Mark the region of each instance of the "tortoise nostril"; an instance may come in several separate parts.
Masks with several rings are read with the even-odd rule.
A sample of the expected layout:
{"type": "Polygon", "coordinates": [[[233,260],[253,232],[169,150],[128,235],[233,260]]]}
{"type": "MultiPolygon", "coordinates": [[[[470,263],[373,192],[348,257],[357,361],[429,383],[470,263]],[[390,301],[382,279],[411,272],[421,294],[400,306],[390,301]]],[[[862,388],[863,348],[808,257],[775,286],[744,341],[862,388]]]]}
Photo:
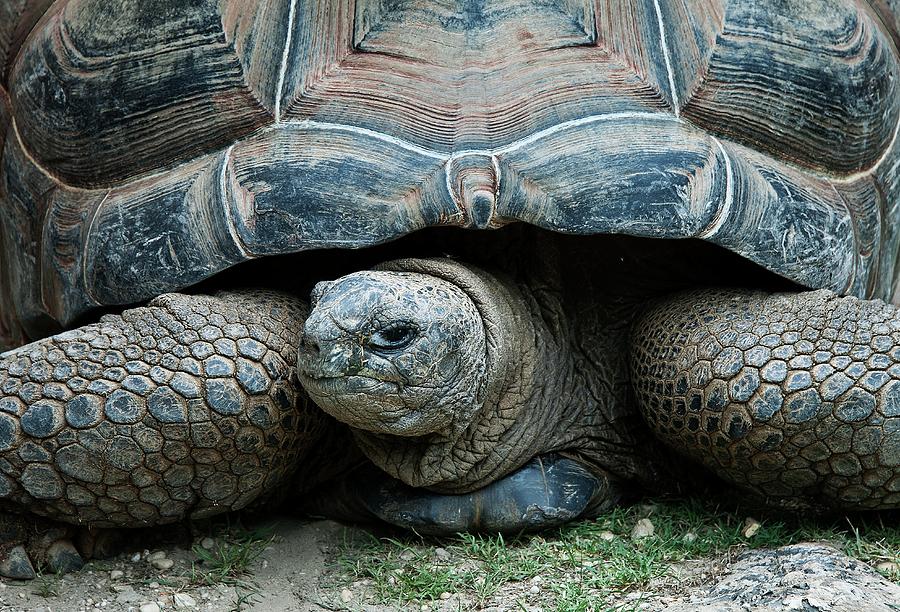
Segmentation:
{"type": "Polygon", "coordinates": [[[313,337],[308,335],[304,335],[302,339],[301,345],[301,349],[308,354],[312,356],[317,356],[320,352],[320,346],[317,340],[313,337]]]}

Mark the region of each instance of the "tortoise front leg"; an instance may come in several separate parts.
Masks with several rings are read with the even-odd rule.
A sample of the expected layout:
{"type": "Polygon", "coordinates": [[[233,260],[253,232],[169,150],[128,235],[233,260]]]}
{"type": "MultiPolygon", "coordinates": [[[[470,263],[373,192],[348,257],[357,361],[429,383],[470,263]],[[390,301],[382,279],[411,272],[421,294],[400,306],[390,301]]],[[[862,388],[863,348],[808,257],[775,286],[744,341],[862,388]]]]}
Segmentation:
{"type": "Polygon", "coordinates": [[[782,507],[869,509],[900,507],[900,310],[882,302],[839,297],[828,291],[775,295],[745,291],[700,291],[680,295],[659,303],[639,319],[633,331],[631,366],[633,381],[640,408],[654,432],[671,447],[700,462],[725,479],[782,507]]]}
{"type": "Polygon", "coordinates": [[[148,306],[102,317],[100,322],[23,346],[0,356],[0,503],[9,508],[21,509],[56,521],[96,527],[137,527],[163,524],[240,509],[286,480],[329,425],[326,417],[308,402],[295,381],[294,362],[307,307],[294,297],[263,290],[203,296],[168,294],[155,299],[148,306]]]}
{"type": "Polygon", "coordinates": [[[517,470],[475,491],[461,494],[444,494],[410,486],[389,476],[371,464],[366,464],[346,477],[320,489],[305,508],[308,512],[345,520],[367,522],[378,520],[426,535],[451,535],[463,532],[516,533],[542,530],[560,526],[577,518],[591,516],[614,505],[621,496],[613,481],[595,469],[589,469],[577,461],[557,454],[548,454],[533,459],[517,470]]]}

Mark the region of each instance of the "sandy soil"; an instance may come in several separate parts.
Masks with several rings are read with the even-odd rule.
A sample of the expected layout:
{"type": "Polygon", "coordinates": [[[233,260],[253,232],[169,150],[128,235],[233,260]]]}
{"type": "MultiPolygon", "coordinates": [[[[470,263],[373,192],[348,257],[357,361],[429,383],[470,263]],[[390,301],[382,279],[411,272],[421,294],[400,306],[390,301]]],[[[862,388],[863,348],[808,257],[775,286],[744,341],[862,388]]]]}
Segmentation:
{"type": "Polygon", "coordinates": [[[235,611],[242,596],[248,599],[239,609],[258,611],[315,611],[333,609],[332,601],[340,602],[340,588],[333,592],[324,591],[320,585],[326,572],[326,551],[333,549],[343,535],[345,527],[329,521],[305,522],[285,518],[269,522],[274,535],[272,542],[251,566],[252,580],[258,587],[258,592],[229,585],[197,586],[187,584],[195,556],[188,550],[190,541],[181,545],[122,554],[111,560],[90,562],[82,571],[60,577],[44,577],[30,582],[2,581],[0,585],[0,611],[66,611],[97,610],[124,611],[154,610],[153,603],[161,610],[190,610],[216,612],[235,611]],[[158,569],[169,564],[158,560],[162,553],[174,562],[169,569],[158,569]]]}
{"type": "MultiPolygon", "coordinates": [[[[192,545],[212,546],[209,537],[183,538],[181,544],[126,552],[113,559],[88,563],[82,571],[60,577],[42,577],[30,582],[0,581],[0,611],[90,611],[157,612],[179,610],[214,612],[246,611],[265,612],[372,611],[404,610],[446,612],[476,609],[475,602],[457,594],[444,593],[440,599],[425,605],[373,605],[373,593],[366,581],[350,582],[340,574],[335,563],[345,538],[352,537],[352,529],[330,521],[303,521],[281,517],[258,525],[271,534],[271,541],[250,566],[252,587],[231,584],[199,585],[192,569],[198,558],[190,549],[192,545]]],[[[900,600],[900,587],[879,577],[872,569],[830,549],[801,549],[802,545],[770,551],[763,550],[747,553],[749,561],[727,557],[694,561],[671,567],[666,576],[651,582],[644,591],[625,594],[617,601],[606,602],[607,609],[632,610],[804,610],[855,611],[860,609],[860,598],[881,593],[885,601],[900,600]],[[840,586],[823,605],[828,589],[840,586]],[[723,607],[723,601],[735,604],[723,607]]],[[[545,605],[540,575],[528,581],[507,584],[480,609],[498,612],[508,610],[531,612],[554,609],[545,605]]],[[[895,609],[891,603],[872,607],[879,610],[895,609]]],[[[429,555],[450,554],[443,549],[434,549],[429,555]]]]}

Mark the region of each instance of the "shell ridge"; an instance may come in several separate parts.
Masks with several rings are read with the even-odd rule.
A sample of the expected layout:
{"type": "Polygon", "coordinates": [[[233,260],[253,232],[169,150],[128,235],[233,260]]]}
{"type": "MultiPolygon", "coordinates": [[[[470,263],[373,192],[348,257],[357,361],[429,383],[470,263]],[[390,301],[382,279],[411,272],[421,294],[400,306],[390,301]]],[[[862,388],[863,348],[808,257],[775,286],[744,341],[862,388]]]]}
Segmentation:
{"type": "Polygon", "coordinates": [[[698,233],[698,237],[706,239],[715,235],[721,228],[730,216],[734,198],[734,182],[733,169],[731,159],[727,152],[719,140],[715,137],[711,136],[712,140],[716,145],[723,157],[726,176],[725,197],[711,223],[705,228],[698,233]]]}
{"type": "Polygon", "coordinates": [[[274,115],[275,123],[278,124],[282,122],[281,111],[281,102],[284,95],[284,86],[289,60],[290,50],[293,43],[293,36],[294,24],[297,6],[297,0],[290,0],[290,7],[288,15],[287,31],[276,88],[276,95],[274,105],[274,115]]]}
{"type": "Polygon", "coordinates": [[[228,168],[232,158],[233,149],[235,145],[231,145],[224,153],[219,174],[220,204],[223,208],[223,215],[225,219],[228,231],[236,246],[240,254],[247,260],[251,259],[255,256],[248,251],[238,232],[233,214],[232,207],[228,205],[228,199],[226,196],[228,192],[228,168]]]}
{"type": "Polygon", "coordinates": [[[880,156],[873,165],[866,169],[849,175],[834,177],[829,177],[830,181],[841,184],[846,183],[852,183],[869,176],[873,175],[887,159],[893,156],[900,131],[900,115],[898,115],[898,119],[895,126],[892,137],[887,146],[880,156]]]}
{"type": "Polygon", "coordinates": [[[673,109],[676,118],[680,116],[680,104],[674,78],[674,74],[666,35],[666,31],[659,0],[653,0],[658,24],[660,39],[660,44],[667,73],[673,109]]]}

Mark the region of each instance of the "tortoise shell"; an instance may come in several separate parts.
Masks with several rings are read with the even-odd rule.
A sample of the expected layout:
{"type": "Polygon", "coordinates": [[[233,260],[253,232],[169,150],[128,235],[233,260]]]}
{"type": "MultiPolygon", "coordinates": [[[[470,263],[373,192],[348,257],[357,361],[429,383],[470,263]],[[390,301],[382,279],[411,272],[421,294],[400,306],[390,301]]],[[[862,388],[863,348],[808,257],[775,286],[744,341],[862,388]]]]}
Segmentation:
{"type": "Polygon", "coordinates": [[[0,334],[11,340],[34,334],[48,317],[63,325],[96,306],[130,303],[185,287],[246,259],[327,247],[357,248],[381,243],[429,226],[497,227],[518,220],[561,232],[703,239],[720,245],[805,286],[865,297],[889,297],[895,282],[899,219],[898,0],[130,0],[8,0],[0,6],[0,334]]]}

